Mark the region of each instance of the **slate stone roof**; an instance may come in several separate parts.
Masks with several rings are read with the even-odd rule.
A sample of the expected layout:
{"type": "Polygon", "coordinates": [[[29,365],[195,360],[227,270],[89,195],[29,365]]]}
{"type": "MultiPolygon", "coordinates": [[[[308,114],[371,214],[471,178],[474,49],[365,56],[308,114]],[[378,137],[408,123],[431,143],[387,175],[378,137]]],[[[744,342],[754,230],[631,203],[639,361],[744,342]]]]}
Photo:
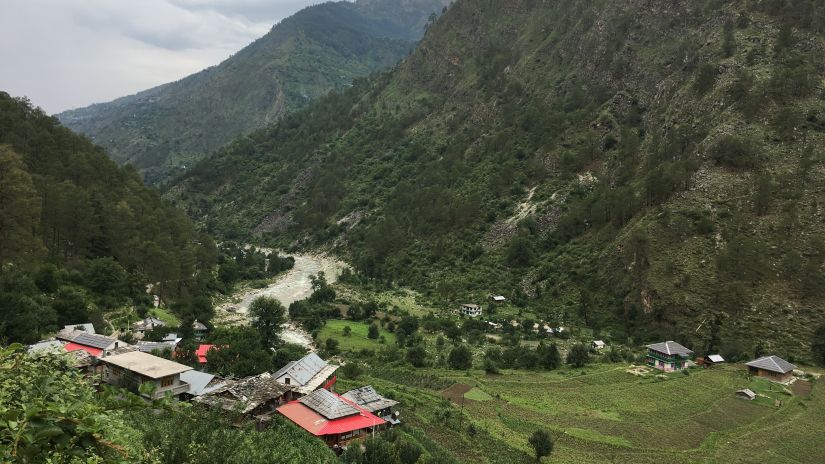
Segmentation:
{"type": "Polygon", "coordinates": [[[82,330],[88,333],[93,334],[97,334],[92,323],[83,323],[81,324],[72,324],[64,326],[64,330],[82,330]]]}
{"type": "Polygon", "coordinates": [[[796,366],[777,356],[766,356],[747,363],[747,366],[778,373],[784,374],[793,370],[797,367],[796,366]]]}
{"type": "Polygon", "coordinates": [[[336,419],[357,414],[360,412],[356,407],[325,389],[319,389],[299,399],[298,401],[322,416],[330,420],[336,419]]]}
{"type": "Polygon", "coordinates": [[[118,340],[108,337],[102,335],[92,334],[79,330],[65,330],[65,329],[58,332],[57,337],[59,339],[69,341],[77,344],[105,350],[118,341],[118,340]]]}
{"type": "Polygon", "coordinates": [[[667,341],[665,342],[648,345],[646,347],[654,351],[665,354],[670,355],[688,356],[694,352],[676,342],[672,341],[667,341]]]}
{"type": "Polygon", "coordinates": [[[289,363],[275,373],[273,377],[279,378],[286,374],[292,379],[294,383],[301,386],[306,384],[317,374],[327,366],[327,362],[322,359],[315,353],[311,353],[297,361],[293,361],[289,363]]]}
{"type": "Polygon", "coordinates": [[[379,411],[392,407],[398,404],[397,401],[384,397],[377,393],[375,389],[370,385],[356,389],[351,390],[341,395],[344,398],[351,401],[373,413],[379,411]]]}
{"type": "Polygon", "coordinates": [[[277,382],[276,377],[269,373],[264,373],[257,376],[251,377],[236,381],[226,380],[224,385],[212,389],[195,400],[210,405],[216,405],[228,410],[238,411],[243,414],[249,413],[261,405],[279,398],[293,388],[277,382]]]}

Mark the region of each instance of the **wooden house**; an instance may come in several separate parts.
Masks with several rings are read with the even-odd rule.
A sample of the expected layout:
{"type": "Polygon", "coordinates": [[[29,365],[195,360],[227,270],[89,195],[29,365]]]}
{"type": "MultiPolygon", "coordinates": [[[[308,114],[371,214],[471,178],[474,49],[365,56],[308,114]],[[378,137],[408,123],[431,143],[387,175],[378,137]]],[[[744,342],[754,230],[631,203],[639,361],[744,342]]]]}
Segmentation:
{"type": "Polygon", "coordinates": [[[788,383],[793,377],[793,370],[797,367],[777,356],[770,355],[760,358],[750,362],[746,363],[750,375],[761,377],[780,383],[788,383]]]}
{"type": "Polygon", "coordinates": [[[685,368],[688,360],[693,351],[674,341],[667,341],[659,343],[647,345],[648,351],[646,358],[647,364],[658,369],[668,372],[685,368]]]}
{"type": "Polygon", "coordinates": [[[751,390],[749,389],[742,389],[737,391],[736,392],[735,394],[737,398],[738,398],[746,400],[751,401],[755,399],[757,395],[751,390]]]}

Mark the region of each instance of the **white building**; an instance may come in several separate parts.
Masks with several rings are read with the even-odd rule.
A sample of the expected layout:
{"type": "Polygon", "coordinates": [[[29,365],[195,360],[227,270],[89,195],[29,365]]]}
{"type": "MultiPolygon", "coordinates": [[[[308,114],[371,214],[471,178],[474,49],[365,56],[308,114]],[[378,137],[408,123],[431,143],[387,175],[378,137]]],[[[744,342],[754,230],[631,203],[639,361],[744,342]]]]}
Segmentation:
{"type": "Polygon", "coordinates": [[[481,306],[474,304],[462,304],[459,310],[460,314],[470,317],[476,317],[481,316],[482,312],[481,306]]]}

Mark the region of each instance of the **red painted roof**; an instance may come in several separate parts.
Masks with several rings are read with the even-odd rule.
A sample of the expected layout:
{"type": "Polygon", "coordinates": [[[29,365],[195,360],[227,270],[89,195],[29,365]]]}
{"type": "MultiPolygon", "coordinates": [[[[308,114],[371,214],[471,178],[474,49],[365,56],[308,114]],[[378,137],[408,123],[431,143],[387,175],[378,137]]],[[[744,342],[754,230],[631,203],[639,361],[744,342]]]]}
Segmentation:
{"type": "Polygon", "coordinates": [[[196,354],[198,358],[199,363],[203,364],[207,363],[207,352],[215,345],[209,344],[201,344],[196,351],[196,354]]]}
{"type": "Polygon", "coordinates": [[[327,419],[303,404],[296,400],[277,408],[278,412],[315,436],[321,436],[339,434],[372,427],[385,423],[385,421],[352,402],[336,394],[339,398],[349,403],[359,410],[360,413],[332,420],[327,419]]]}
{"type": "Polygon", "coordinates": [[[101,349],[69,342],[64,345],[64,349],[68,352],[71,352],[81,350],[85,351],[91,355],[91,356],[98,357],[102,354],[103,350],[101,349]]]}

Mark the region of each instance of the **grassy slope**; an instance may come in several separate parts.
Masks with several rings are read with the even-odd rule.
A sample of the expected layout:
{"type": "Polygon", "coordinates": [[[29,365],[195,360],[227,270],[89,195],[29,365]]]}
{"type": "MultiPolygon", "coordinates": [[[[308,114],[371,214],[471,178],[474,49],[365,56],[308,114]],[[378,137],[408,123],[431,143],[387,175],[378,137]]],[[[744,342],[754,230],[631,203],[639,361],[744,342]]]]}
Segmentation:
{"type": "Polygon", "coordinates": [[[462,431],[457,431],[459,406],[447,407],[439,400],[437,391],[409,383],[404,386],[374,378],[358,380],[372,382],[382,393],[395,395],[402,400],[402,421],[420,430],[463,462],[498,463],[527,461],[530,450],[527,439],[536,428],[548,428],[557,442],[551,461],[571,463],[677,463],[716,462],[746,463],[758,461],[766,454],[780,462],[818,463],[825,457],[815,444],[825,439],[822,428],[813,424],[825,411],[822,395],[816,386],[810,399],[792,398],[777,393],[785,402],[781,408],[735,399],[732,392],[748,384],[742,366],[726,366],[719,369],[691,371],[691,375],[673,374],[666,380],[658,380],[652,375],[641,378],[625,372],[627,365],[593,365],[580,372],[575,370],[546,373],[507,371],[495,377],[476,371],[458,374],[454,371],[434,370],[428,373],[470,385],[494,397],[486,401],[465,401],[462,431]],[[436,419],[436,411],[452,408],[453,414],[447,425],[436,419]],[[471,437],[464,429],[471,421],[479,433],[471,437]]]}
{"type": "Polygon", "coordinates": [[[813,24],[780,17],[763,2],[651,2],[627,0],[588,2],[493,2],[466,0],[457,2],[428,33],[421,45],[398,69],[321,102],[280,125],[237,142],[197,167],[168,193],[216,233],[231,237],[255,235],[272,243],[334,246],[365,273],[426,291],[451,286],[454,300],[500,293],[524,300],[533,312],[565,324],[579,323],[602,328],[616,340],[676,338],[698,348],[705,345],[714,318],[718,319],[723,353],[750,352],[755,339],[783,355],[806,356],[810,330],[822,321],[822,265],[825,252],[816,238],[821,227],[825,174],[818,149],[805,153],[821,141],[825,108],[820,100],[823,39],[813,24]],[[726,135],[740,137],[755,160],[749,169],[715,161],[726,135]],[[722,51],[727,20],[735,22],[733,53],[727,57],[722,51]],[[759,178],[767,178],[767,205],[756,207],[759,178]],[[784,23],[793,23],[790,46],[777,48],[784,23]],[[742,95],[736,92],[745,71],[754,78],[742,95]],[[787,82],[803,82],[799,90],[782,88],[787,82]],[[712,75],[708,86],[699,85],[703,72],[712,75]],[[526,250],[521,265],[517,245],[526,250]]]}
{"type": "Polygon", "coordinates": [[[160,182],[238,136],[274,121],[284,112],[300,108],[331,90],[345,88],[354,79],[393,65],[408,54],[421,32],[419,21],[442,8],[440,0],[419,0],[408,5],[409,13],[396,24],[389,22],[379,9],[386,1],[380,1],[373,7],[340,2],[308,8],[274,26],[268,34],[218,65],[178,81],[111,102],[65,112],[57,116],[69,127],[90,136],[107,149],[116,162],[134,164],[150,183],[160,182]]]}

